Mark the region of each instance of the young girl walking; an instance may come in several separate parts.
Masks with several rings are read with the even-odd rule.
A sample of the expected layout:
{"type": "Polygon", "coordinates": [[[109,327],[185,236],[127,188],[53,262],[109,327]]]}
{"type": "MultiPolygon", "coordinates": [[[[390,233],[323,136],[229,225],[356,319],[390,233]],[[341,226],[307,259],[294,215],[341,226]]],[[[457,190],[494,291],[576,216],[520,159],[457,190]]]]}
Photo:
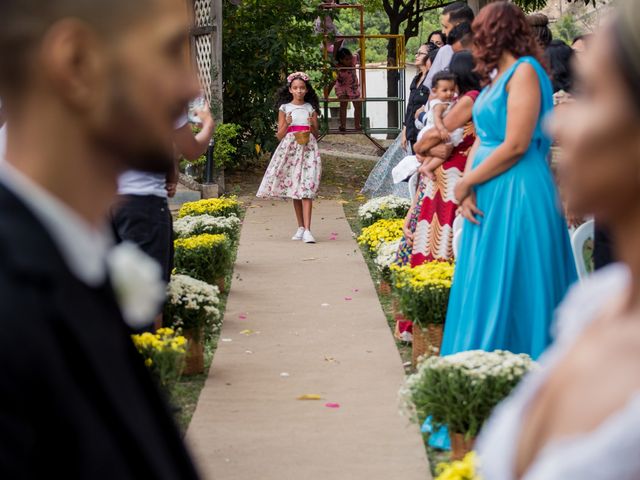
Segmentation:
{"type": "Polygon", "coordinates": [[[276,136],[280,142],[270,162],[257,194],[260,198],[289,198],[293,199],[298,228],[291,240],[316,243],[311,231],[312,203],[318,190],[321,176],[321,162],[317,145],[319,101],[317,95],[309,81],[309,77],[304,72],[296,72],[288,76],[286,85],[278,91],[276,106],[278,110],[278,128],[276,136]]]}

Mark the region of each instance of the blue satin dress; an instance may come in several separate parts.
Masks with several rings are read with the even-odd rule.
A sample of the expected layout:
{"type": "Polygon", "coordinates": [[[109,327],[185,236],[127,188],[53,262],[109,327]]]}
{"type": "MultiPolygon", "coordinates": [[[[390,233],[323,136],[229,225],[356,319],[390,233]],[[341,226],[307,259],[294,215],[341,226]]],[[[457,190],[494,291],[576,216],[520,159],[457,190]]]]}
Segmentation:
{"type": "MultiPolygon", "coordinates": [[[[525,62],[533,66],[538,74],[542,100],[541,111],[529,149],[509,170],[476,187],[477,206],[485,215],[478,218],[480,226],[465,220],[445,326],[441,356],[476,349],[491,351],[498,349],[530,354],[536,360],[551,342],[551,326],[556,308],[577,276],[566,223],[561,212],[559,199],[548,161],[551,140],[543,131],[543,120],[552,109],[552,87],[546,72],[533,57],[522,57],[490,86],[483,90],[474,105],[473,114],[477,135],[481,142],[473,161],[473,169],[481,164],[505,140],[508,96],[506,86],[518,66],[525,62]]],[[[441,432],[436,432],[431,439],[432,446],[447,448],[448,438],[441,432]]]]}

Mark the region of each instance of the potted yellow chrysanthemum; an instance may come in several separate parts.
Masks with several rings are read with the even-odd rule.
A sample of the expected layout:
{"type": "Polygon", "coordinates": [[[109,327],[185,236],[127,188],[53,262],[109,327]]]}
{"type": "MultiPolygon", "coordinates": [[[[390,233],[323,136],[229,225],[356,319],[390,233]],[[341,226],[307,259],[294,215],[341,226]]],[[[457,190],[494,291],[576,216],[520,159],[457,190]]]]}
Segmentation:
{"type": "Polygon", "coordinates": [[[400,308],[405,316],[413,322],[412,360],[415,368],[420,357],[439,354],[442,339],[454,269],[454,265],[448,262],[432,261],[416,267],[406,266],[393,268],[393,282],[394,290],[399,299],[400,308]]]}

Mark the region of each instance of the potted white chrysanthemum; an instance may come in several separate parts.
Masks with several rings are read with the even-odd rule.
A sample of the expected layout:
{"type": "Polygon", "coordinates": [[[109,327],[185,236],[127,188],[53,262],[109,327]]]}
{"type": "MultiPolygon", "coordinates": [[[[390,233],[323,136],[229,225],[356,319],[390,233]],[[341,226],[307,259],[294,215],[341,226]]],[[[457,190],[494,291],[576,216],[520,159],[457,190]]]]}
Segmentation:
{"type": "Polygon", "coordinates": [[[499,350],[492,352],[474,350],[441,357],[428,357],[421,362],[416,373],[408,377],[400,392],[401,410],[415,421],[422,421],[429,416],[434,427],[448,426],[452,447],[452,457],[457,460],[461,459],[472,449],[475,438],[497,404],[509,395],[525,374],[538,366],[528,355],[499,350]]]}
{"type": "Polygon", "coordinates": [[[396,219],[405,217],[411,205],[411,201],[409,199],[393,195],[378,197],[372,199],[359,207],[358,214],[360,222],[363,227],[369,226],[382,219],[396,219]]]}
{"type": "Polygon", "coordinates": [[[167,289],[167,300],[165,308],[164,319],[165,326],[179,329],[188,341],[187,353],[184,372],[182,372],[186,375],[204,372],[204,336],[214,334],[220,327],[221,317],[218,309],[219,299],[219,291],[217,287],[185,275],[173,275],[167,289]]]}
{"type": "Polygon", "coordinates": [[[391,294],[391,266],[397,262],[397,254],[400,242],[400,240],[396,240],[394,241],[382,242],[378,247],[376,256],[374,258],[374,262],[380,274],[380,292],[386,294],[391,294]]]}

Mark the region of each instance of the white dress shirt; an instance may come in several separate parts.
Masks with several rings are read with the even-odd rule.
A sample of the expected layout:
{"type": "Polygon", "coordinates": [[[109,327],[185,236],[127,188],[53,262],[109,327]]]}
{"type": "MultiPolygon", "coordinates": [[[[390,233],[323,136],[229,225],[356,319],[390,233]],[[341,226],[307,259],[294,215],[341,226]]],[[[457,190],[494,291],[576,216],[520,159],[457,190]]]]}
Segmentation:
{"type": "Polygon", "coordinates": [[[425,80],[425,84],[430,90],[432,87],[432,79],[435,74],[448,68],[450,64],[452,57],[454,53],[453,48],[449,45],[445,45],[439,49],[434,60],[425,80]]]}

